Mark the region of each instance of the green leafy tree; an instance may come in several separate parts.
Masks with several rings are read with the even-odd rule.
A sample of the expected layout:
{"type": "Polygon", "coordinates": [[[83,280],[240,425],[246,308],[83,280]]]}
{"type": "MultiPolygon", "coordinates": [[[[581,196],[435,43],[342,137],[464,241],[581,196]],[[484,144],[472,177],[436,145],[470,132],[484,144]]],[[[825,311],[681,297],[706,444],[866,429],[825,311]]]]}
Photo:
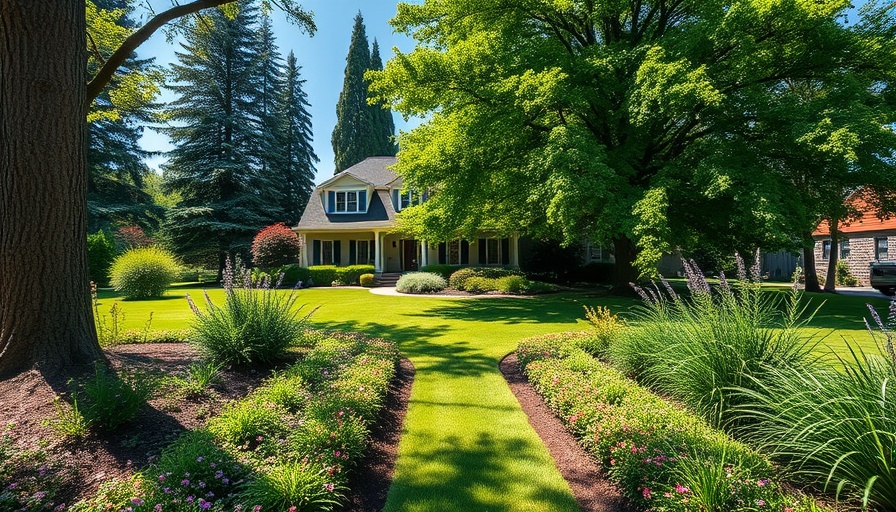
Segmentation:
{"type": "Polygon", "coordinates": [[[283,75],[283,87],[280,94],[277,109],[278,128],[276,132],[279,178],[278,183],[283,199],[284,211],[283,220],[291,226],[298,223],[314,188],[315,165],[319,160],[312,146],[313,137],[311,116],[308,111],[309,105],[303,86],[305,82],[301,77],[301,69],[294,54],[290,52],[287,58],[286,65],[283,75]]]}
{"type": "Polygon", "coordinates": [[[180,203],[169,211],[165,229],[169,243],[188,261],[216,261],[223,270],[226,254],[232,252],[248,253],[248,247],[256,231],[275,220],[280,213],[277,202],[267,195],[272,189],[273,177],[265,173],[265,125],[269,117],[259,100],[262,95],[267,94],[268,109],[273,109],[273,91],[277,84],[268,84],[265,92],[265,80],[272,80],[269,68],[265,74],[258,55],[265,55],[254,32],[258,12],[248,1],[239,1],[235,12],[214,11],[193,23],[186,35],[183,51],[177,53],[178,62],[172,65],[173,90],[179,97],[168,106],[167,115],[173,124],[166,129],[175,147],[165,168],[166,187],[182,196],[180,203]]]}
{"type": "MultiPolygon", "coordinates": [[[[427,203],[403,213],[403,224],[425,238],[445,239],[487,226],[502,232],[526,232],[539,236],[557,236],[571,244],[583,238],[614,243],[616,260],[615,288],[622,289],[639,276],[634,263],[647,272],[663,252],[705,241],[736,246],[758,241],[783,242],[793,230],[788,227],[788,210],[795,196],[780,177],[776,159],[745,151],[744,143],[791,80],[806,80],[823,83],[872,63],[862,55],[866,48],[878,48],[878,54],[892,54],[891,16],[882,10],[876,24],[846,26],[840,21],[850,7],[849,0],[801,1],[589,1],[547,2],[534,0],[426,1],[418,5],[400,4],[393,28],[418,40],[417,48],[390,61],[383,72],[372,72],[372,93],[405,115],[430,116],[427,122],[403,136],[397,169],[412,188],[438,190],[427,203]],[[680,204],[691,205],[688,213],[676,210],[680,204]]],[[[890,75],[880,69],[893,61],[888,59],[870,68],[878,89],[887,90],[890,75]]],[[[831,134],[840,128],[833,117],[831,134]]]]}

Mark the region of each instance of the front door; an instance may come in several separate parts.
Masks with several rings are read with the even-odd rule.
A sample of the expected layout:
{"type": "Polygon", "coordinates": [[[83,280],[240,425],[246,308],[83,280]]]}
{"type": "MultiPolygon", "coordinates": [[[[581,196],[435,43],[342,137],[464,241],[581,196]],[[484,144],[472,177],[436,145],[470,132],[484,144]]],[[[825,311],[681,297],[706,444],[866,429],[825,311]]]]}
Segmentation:
{"type": "Polygon", "coordinates": [[[403,265],[401,270],[405,271],[414,271],[418,270],[417,252],[418,242],[415,240],[402,240],[403,247],[402,260],[403,265]]]}

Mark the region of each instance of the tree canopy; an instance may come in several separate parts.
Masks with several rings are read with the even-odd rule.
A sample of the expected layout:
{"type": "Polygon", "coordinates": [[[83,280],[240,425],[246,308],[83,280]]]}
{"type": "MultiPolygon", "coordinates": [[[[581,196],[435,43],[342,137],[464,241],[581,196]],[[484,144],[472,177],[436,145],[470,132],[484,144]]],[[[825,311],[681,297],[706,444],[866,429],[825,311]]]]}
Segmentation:
{"type": "Polygon", "coordinates": [[[393,58],[382,72],[372,72],[372,93],[406,116],[431,116],[420,127],[402,135],[397,170],[411,187],[435,191],[427,203],[403,213],[405,226],[430,239],[445,239],[489,225],[499,231],[559,237],[571,244],[586,237],[594,241],[612,241],[616,247],[617,286],[623,286],[637,275],[625,269],[637,255],[640,268],[648,270],[665,250],[708,243],[727,248],[791,244],[803,225],[795,226],[789,215],[796,206],[808,208],[784,175],[793,169],[782,153],[794,139],[816,155],[835,145],[850,144],[853,153],[889,167],[890,80],[895,60],[892,13],[871,3],[859,24],[845,25],[849,0],[643,0],[628,2],[609,0],[427,0],[420,4],[400,4],[392,26],[418,40],[414,51],[393,58]],[[787,109],[789,87],[800,82],[834,91],[828,84],[854,79],[863,93],[847,98],[853,104],[888,106],[876,115],[840,116],[831,113],[842,104],[836,94],[827,94],[805,109],[787,109]],[[777,141],[768,136],[777,116],[788,138],[777,141]]]}

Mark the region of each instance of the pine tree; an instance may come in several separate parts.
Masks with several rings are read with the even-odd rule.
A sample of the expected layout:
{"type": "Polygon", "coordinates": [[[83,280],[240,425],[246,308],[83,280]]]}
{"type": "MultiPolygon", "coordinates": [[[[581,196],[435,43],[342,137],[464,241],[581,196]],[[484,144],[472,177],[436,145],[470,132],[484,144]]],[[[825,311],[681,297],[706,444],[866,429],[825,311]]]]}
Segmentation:
{"type": "MultiPolygon", "coordinates": [[[[370,156],[394,156],[397,152],[397,148],[394,142],[393,137],[395,133],[395,127],[391,110],[388,105],[382,102],[379,102],[368,106],[370,110],[371,123],[371,127],[370,131],[372,144],[370,156]]],[[[380,54],[378,42],[374,39],[371,52],[370,66],[370,70],[383,71],[383,63],[380,54]]]]}
{"type": "Polygon", "coordinates": [[[370,67],[370,52],[362,15],[359,11],[354,20],[354,26],[346,62],[344,85],[337,104],[337,122],[331,138],[335,160],[335,172],[337,173],[359,162],[370,155],[370,110],[367,105],[367,84],[364,79],[364,74],[370,67]]]}
{"type": "Polygon", "coordinates": [[[259,69],[259,86],[255,93],[257,95],[256,104],[258,108],[260,144],[258,148],[258,156],[262,175],[266,178],[274,178],[270,175],[275,172],[277,156],[280,151],[276,135],[279,122],[276,103],[284,85],[282,76],[283,70],[282,58],[276,45],[271,19],[265,13],[261,18],[261,22],[257,31],[259,52],[257,65],[259,69]]]}
{"type": "Polygon", "coordinates": [[[259,174],[260,112],[257,103],[261,82],[258,60],[260,53],[258,39],[253,33],[256,26],[257,12],[248,1],[241,1],[235,11],[214,10],[193,22],[182,46],[185,51],[177,53],[178,62],[171,69],[175,84],[169,87],[180,96],[170,105],[168,115],[173,125],[166,130],[175,146],[165,170],[166,187],[183,195],[181,203],[170,211],[165,230],[169,240],[179,253],[188,260],[208,262],[216,258],[221,270],[227,252],[247,252],[252,236],[262,227],[273,222],[272,207],[278,206],[265,196],[267,181],[259,174]]]}
{"type": "Polygon", "coordinates": [[[287,225],[294,225],[298,222],[310,196],[314,188],[315,163],[320,162],[311,145],[313,138],[311,117],[307,109],[310,106],[303,88],[305,80],[301,79],[300,70],[295,55],[290,51],[283,76],[283,86],[278,105],[278,118],[280,122],[280,128],[277,133],[278,147],[281,158],[279,166],[282,188],[281,194],[284,198],[284,220],[287,225]]]}
{"type": "MultiPolygon", "coordinates": [[[[89,114],[87,163],[88,167],[88,231],[106,229],[112,224],[137,224],[146,227],[156,226],[163,210],[154,204],[151,196],[143,190],[143,179],[151,172],[143,160],[151,155],[140,148],[139,141],[144,126],[154,122],[157,106],[154,101],[158,89],[155,83],[160,77],[151,59],[140,59],[134,53],[112,79],[111,87],[106,89],[91,106],[89,114]],[[128,81],[120,78],[129,73],[128,81]]],[[[133,10],[125,0],[91,0],[87,3],[89,44],[88,76],[92,76],[118,43],[136,27],[130,15],[133,10]]]]}

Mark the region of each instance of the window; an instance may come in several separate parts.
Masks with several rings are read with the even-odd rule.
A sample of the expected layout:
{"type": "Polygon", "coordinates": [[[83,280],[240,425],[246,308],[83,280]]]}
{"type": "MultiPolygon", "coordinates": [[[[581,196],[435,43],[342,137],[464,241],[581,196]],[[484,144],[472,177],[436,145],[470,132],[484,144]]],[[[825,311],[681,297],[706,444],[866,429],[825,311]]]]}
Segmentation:
{"type": "Polygon", "coordinates": [[[850,254],[850,243],[849,239],[845,239],[840,242],[840,259],[845,260],[849,258],[850,254]]]}
{"type": "Polygon", "coordinates": [[[356,243],[356,260],[357,264],[372,264],[375,260],[375,242],[372,240],[358,240],[356,243]]]}
{"type": "Polygon", "coordinates": [[[500,264],[501,260],[500,255],[500,244],[498,239],[488,238],[486,241],[486,265],[495,265],[500,264]]]}
{"type": "Polygon", "coordinates": [[[881,237],[879,238],[875,238],[875,256],[876,260],[880,261],[889,260],[888,251],[888,237],[881,237]]]}
{"type": "Polygon", "coordinates": [[[822,241],[822,259],[827,261],[830,257],[831,247],[831,240],[826,240],[822,241]]]}
{"type": "Polygon", "coordinates": [[[362,213],[366,211],[367,203],[366,205],[367,190],[356,190],[354,191],[329,191],[329,198],[328,213],[362,213]]]}
{"type": "Polygon", "coordinates": [[[334,258],[333,241],[328,240],[326,241],[321,241],[321,264],[326,265],[332,265],[334,262],[334,258]]]}
{"type": "Polygon", "coordinates": [[[407,191],[403,193],[397,189],[393,189],[392,193],[393,195],[393,201],[396,211],[400,211],[411,206],[422,203],[425,198],[421,198],[420,194],[412,190],[407,191]]]}

